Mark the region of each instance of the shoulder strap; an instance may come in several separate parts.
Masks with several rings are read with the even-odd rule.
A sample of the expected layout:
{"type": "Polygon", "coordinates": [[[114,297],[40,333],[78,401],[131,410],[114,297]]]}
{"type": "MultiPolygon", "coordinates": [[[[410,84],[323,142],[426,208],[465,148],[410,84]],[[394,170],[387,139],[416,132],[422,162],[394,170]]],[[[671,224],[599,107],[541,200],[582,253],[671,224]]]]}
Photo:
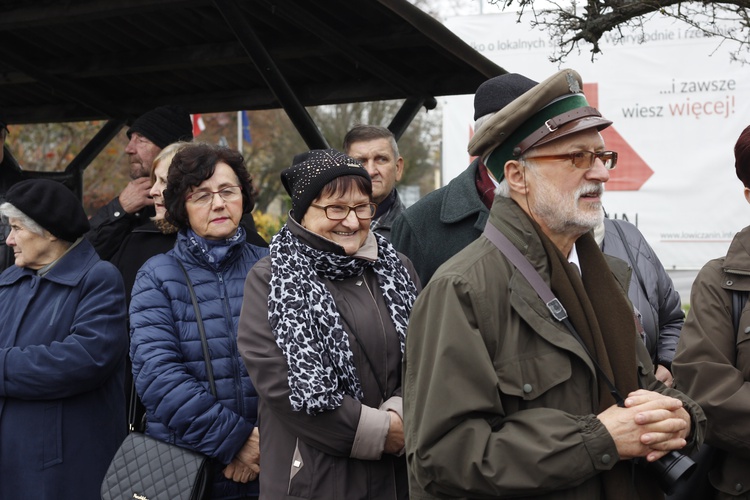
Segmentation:
{"type": "MultiPolygon", "coordinates": [[[[610,219],[619,235],[630,262],[630,266],[634,273],[637,281],[643,293],[647,303],[649,303],[649,294],[646,288],[645,281],[638,267],[635,257],[631,251],[630,246],[624,233],[617,219],[610,219]]],[[[653,358],[654,364],[658,364],[658,355],[661,330],[660,319],[657,311],[654,315],[655,337],[655,349],[653,358]]],[[[651,309],[650,303],[649,305],[648,309],[651,309]]]]}
{"type": "MultiPolygon", "coordinates": [[[[212,394],[216,397],[216,390],[212,366],[210,362],[210,355],[208,349],[207,341],[200,311],[190,278],[181,262],[175,258],[175,260],[185,276],[187,285],[195,311],[200,335],[209,383],[212,394]]],[[[146,417],[145,414],[139,428],[135,422],[137,406],[137,395],[135,385],[135,377],[132,378],[131,385],[131,395],[128,410],[128,428],[130,432],[143,429],[146,417]]]]}
{"type": "Polygon", "coordinates": [[[748,300],[748,291],[742,291],[732,290],[732,318],[735,335],[736,337],[739,333],[739,324],[741,315],[744,308],[748,300]]]}
{"type": "Polygon", "coordinates": [[[564,324],[573,336],[580,344],[593,363],[599,375],[604,381],[618,405],[623,406],[624,400],[612,381],[606,375],[596,359],[592,355],[568,318],[567,313],[560,301],[556,297],[537,271],[504,234],[488,221],[485,227],[484,234],[513,265],[519,270],[546,305],[553,317],[564,324]]]}
{"type": "Polygon", "coordinates": [[[208,345],[202,318],[197,300],[189,275],[181,262],[177,259],[175,259],[183,273],[186,279],[186,282],[194,309],[196,316],[197,324],[201,340],[204,358],[209,384],[212,394],[216,397],[217,395],[214,377],[208,345]]]}
{"type": "MultiPolygon", "coordinates": [[[[135,386],[135,378],[134,375],[131,379],[131,389],[129,402],[128,409],[128,415],[127,419],[128,427],[128,432],[132,432],[137,430],[142,431],[144,422],[141,422],[140,427],[136,427],[136,423],[137,403],[137,398],[138,398],[135,386]]],[[[145,421],[145,414],[144,419],[145,421]]]]}
{"type": "Polygon", "coordinates": [[[619,235],[622,241],[633,271],[635,274],[642,291],[647,299],[649,295],[645,287],[645,282],[643,278],[637,265],[636,259],[631,250],[624,232],[616,219],[611,219],[615,228],[619,235]]]}

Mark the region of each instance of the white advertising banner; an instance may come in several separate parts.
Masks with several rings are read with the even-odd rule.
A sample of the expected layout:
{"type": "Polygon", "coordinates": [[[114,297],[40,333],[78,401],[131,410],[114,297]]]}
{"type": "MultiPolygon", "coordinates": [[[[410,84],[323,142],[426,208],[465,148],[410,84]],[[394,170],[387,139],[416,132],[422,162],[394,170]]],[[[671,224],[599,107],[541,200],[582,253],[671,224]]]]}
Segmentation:
{"type": "MultiPolygon", "coordinates": [[[[516,12],[452,18],[445,24],[470,45],[508,71],[541,81],[563,67],[573,68],[581,74],[588,101],[615,124],[601,133],[608,148],[619,152],[618,164],[606,186],[604,205],[609,217],[624,218],[637,225],[652,246],[667,269],[698,269],[709,259],[724,255],[733,235],[750,222],[750,205],[744,200],[742,183],[735,177],[733,147],[740,133],[750,122],[750,66],[730,61],[730,47],[723,46],[718,39],[702,37],[700,31],[667,18],[656,17],[648,21],[643,32],[628,34],[620,41],[606,34],[600,45],[602,51],[593,62],[587,47],[568,57],[561,67],[548,61],[553,49],[543,32],[531,29],[527,22],[518,23],[516,12]]],[[[471,162],[466,147],[473,130],[473,95],[445,98],[443,117],[443,184],[457,175],[471,162]]]]}

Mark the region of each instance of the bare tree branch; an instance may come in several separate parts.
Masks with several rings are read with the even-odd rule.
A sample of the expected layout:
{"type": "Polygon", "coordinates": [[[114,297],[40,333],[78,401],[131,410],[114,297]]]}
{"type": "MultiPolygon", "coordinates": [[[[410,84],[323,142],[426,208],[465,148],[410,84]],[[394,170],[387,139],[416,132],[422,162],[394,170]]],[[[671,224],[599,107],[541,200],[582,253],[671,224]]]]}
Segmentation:
{"type": "MultiPolygon", "coordinates": [[[[636,29],[643,36],[647,21],[655,16],[671,17],[685,24],[705,37],[716,37],[719,43],[734,42],[737,48],[732,53],[732,59],[748,63],[750,48],[750,0],[734,0],[720,3],[703,1],[661,0],[590,0],[566,2],[545,2],[544,7],[535,4],[535,0],[515,0],[520,9],[518,16],[519,22],[524,13],[532,13],[531,26],[540,28],[551,36],[555,51],[550,57],[550,61],[560,63],[575,50],[581,50],[581,42],[589,44],[593,60],[601,51],[600,42],[606,33],[612,32],[615,40],[623,38],[623,28],[636,29]]],[[[514,0],[488,0],[492,3],[505,8],[513,5],[514,0]]]]}

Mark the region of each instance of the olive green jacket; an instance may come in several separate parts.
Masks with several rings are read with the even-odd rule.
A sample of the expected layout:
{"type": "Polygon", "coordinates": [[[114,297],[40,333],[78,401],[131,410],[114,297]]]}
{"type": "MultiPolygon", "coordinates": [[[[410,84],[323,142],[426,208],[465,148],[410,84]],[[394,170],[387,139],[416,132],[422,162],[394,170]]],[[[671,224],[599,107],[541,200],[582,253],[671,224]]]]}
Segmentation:
{"type": "MultiPolygon", "coordinates": [[[[410,320],[405,357],[404,394],[404,422],[411,500],[442,498],[468,498],[529,497],[549,499],[597,499],[601,498],[600,472],[611,469],[620,459],[613,439],[596,415],[599,406],[595,368],[582,347],[560,322],[554,320],[529,283],[486,237],[481,237],[446,263],[433,277],[416,301],[410,320]]],[[[514,201],[496,197],[489,220],[515,244],[549,284],[548,260],[538,236],[527,216],[514,201]]],[[[699,407],[685,396],[660,384],[655,378],[648,353],[640,340],[636,345],[640,386],[682,399],[693,419],[693,439],[701,440],[704,417],[699,407]]],[[[605,256],[624,295],[630,271],[622,260],[605,256]]],[[[641,468],[634,468],[634,474],[643,474],[641,468]]],[[[637,499],[635,491],[627,497],[637,499]]]]}
{"type": "Polygon", "coordinates": [[[711,482],[720,492],[717,498],[750,499],[750,302],[743,308],[738,330],[734,329],[732,318],[732,291],[750,292],[750,226],[735,236],[725,257],[709,261],[697,275],[691,291],[691,309],[682,331],[673,365],[676,385],[702,406],[708,419],[706,442],[727,452],[720,466],[710,473],[711,482]]]}

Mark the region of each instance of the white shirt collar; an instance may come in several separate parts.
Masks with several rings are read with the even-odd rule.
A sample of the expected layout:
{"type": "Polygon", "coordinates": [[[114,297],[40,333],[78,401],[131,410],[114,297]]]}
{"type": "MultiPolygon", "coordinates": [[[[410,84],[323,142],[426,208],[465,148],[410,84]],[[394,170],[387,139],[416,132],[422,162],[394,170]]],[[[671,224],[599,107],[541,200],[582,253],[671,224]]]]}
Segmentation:
{"type": "Polygon", "coordinates": [[[574,244],[568,256],[568,260],[570,263],[575,265],[580,275],[581,271],[580,263],[576,248],[576,245],[574,244]]]}

